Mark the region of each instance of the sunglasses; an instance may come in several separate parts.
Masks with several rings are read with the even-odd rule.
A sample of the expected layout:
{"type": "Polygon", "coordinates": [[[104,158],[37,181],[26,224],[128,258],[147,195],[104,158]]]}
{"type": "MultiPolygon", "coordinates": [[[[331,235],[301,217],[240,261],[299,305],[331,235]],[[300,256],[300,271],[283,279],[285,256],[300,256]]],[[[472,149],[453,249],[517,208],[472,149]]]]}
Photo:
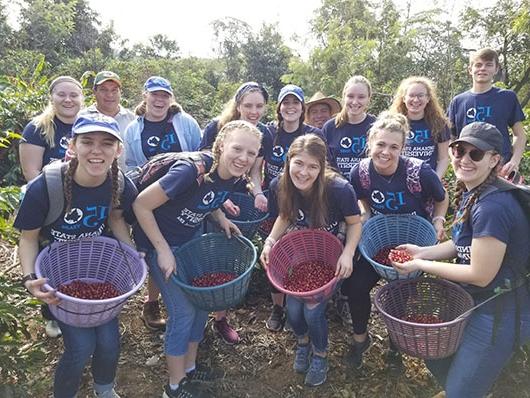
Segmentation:
{"type": "Polygon", "coordinates": [[[468,150],[462,145],[458,144],[455,145],[451,147],[451,148],[453,156],[458,159],[462,158],[467,154],[469,154],[470,159],[475,162],[477,162],[481,161],[484,157],[486,153],[486,152],[476,148],[468,150]]]}

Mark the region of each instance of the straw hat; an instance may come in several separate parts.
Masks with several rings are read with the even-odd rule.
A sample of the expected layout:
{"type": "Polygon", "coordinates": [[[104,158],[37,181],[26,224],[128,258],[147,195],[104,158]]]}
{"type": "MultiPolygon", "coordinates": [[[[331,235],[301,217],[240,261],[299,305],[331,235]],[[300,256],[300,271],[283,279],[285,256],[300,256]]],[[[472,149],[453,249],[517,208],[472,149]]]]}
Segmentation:
{"type": "Polygon", "coordinates": [[[311,106],[317,104],[326,104],[330,107],[332,116],[337,113],[341,110],[341,105],[339,101],[332,97],[326,97],[322,92],[318,91],[305,103],[307,112],[311,106]]]}

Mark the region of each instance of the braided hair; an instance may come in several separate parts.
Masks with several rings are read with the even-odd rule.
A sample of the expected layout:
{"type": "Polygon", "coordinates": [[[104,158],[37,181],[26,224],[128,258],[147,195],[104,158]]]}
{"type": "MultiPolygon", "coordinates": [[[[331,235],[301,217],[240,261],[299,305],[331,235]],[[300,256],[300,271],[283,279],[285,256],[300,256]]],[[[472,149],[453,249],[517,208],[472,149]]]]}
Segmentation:
{"type": "MultiPolygon", "coordinates": [[[[221,148],[229,136],[236,131],[243,131],[253,135],[258,138],[261,143],[262,133],[254,126],[250,123],[242,120],[235,120],[225,124],[218,133],[212,147],[213,163],[209,172],[204,176],[206,181],[212,182],[212,177],[216,169],[218,168],[221,155],[221,148]]],[[[248,185],[252,185],[250,181],[249,171],[247,171],[242,178],[246,180],[248,185]]]]}

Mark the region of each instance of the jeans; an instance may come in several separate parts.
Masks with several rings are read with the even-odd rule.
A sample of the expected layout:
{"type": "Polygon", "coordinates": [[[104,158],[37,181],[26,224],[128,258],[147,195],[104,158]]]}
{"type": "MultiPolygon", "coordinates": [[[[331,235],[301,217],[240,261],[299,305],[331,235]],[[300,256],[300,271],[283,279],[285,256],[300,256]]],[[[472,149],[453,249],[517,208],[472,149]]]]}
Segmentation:
{"type": "Polygon", "coordinates": [[[150,274],[159,288],[168,314],[165,336],[165,354],[173,356],[181,356],[186,354],[188,350],[188,344],[191,342],[199,342],[203,339],[204,329],[208,319],[208,312],[202,310],[195,307],[187,298],[180,287],[170,280],[166,281],[160,268],[157,261],[157,255],[155,250],[150,250],[146,257],[146,261],[149,267],[150,274]]]}
{"type": "Polygon", "coordinates": [[[92,358],[91,370],[93,377],[96,391],[102,392],[113,388],[120,352],[120,338],[118,317],[98,327],[84,328],[71,326],[58,321],[62,333],[64,344],[64,352],[59,362],[55,373],[54,388],[54,398],[71,398],[75,396],[78,390],[85,365],[92,358]]]}
{"type": "Polygon", "coordinates": [[[326,315],[327,300],[316,304],[308,304],[288,294],[286,297],[288,320],[297,338],[301,338],[309,335],[314,351],[320,353],[325,353],[328,348],[328,325],[326,315]]]}
{"type": "MultiPolygon", "coordinates": [[[[451,357],[445,359],[426,361],[426,365],[445,390],[447,398],[481,398],[487,395],[503,368],[508,362],[513,354],[515,338],[515,314],[513,310],[503,312],[497,325],[496,336],[493,344],[492,337],[494,322],[494,315],[477,309],[471,316],[464,332],[463,341],[455,354],[451,357]]],[[[520,344],[530,341],[530,300],[526,300],[521,306],[520,344]]]]}

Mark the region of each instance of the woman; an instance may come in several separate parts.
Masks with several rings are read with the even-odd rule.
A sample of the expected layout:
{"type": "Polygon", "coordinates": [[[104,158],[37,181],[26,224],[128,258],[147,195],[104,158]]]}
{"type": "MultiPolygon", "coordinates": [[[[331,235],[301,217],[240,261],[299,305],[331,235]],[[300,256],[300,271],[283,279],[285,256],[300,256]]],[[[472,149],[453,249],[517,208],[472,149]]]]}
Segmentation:
{"type": "MultiPolygon", "coordinates": [[[[352,168],[350,180],[360,201],[363,223],[373,214],[416,214],[432,222],[440,240],[444,233],[444,218],[448,205],[448,198],[440,180],[432,169],[424,162],[401,156],[409,130],[408,122],[402,114],[382,112],[369,130],[367,147],[369,158],[363,160],[352,168]],[[413,174],[417,185],[412,190],[409,183],[413,174]]],[[[360,258],[355,267],[355,274],[345,282],[342,289],[348,296],[353,325],[354,341],[347,359],[352,365],[358,368],[362,366],[362,356],[371,343],[367,330],[367,326],[371,311],[370,291],[381,278],[364,258],[360,258]]],[[[387,356],[387,361],[392,370],[402,370],[401,356],[391,348],[387,356]]]]}
{"type": "Polygon", "coordinates": [[[345,84],[343,89],[342,96],[343,107],[338,115],[333,119],[324,124],[323,133],[328,143],[332,157],[329,162],[346,178],[349,178],[351,168],[366,156],[365,151],[368,130],[376,119],[373,115],[367,113],[367,109],[370,103],[372,91],[370,82],[364,76],[352,76],[345,84]]]}
{"type": "Polygon", "coordinates": [[[69,76],[60,76],[52,81],[49,88],[49,103],[43,112],[37,116],[24,128],[19,147],[20,163],[24,177],[28,182],[39,175],[43,167],[55,159],[64,159],[68,145],[68,140],[71,134],[72,126],[83,104],[82,85],[76,80],[69,76]]]}
{"type": "MultiPolygon", "coordinates": [[[[336,235],[339,231],[339,222],[345,222],[347,226],[346,231],[345,246],[337,264],[336,277],[346,278],[352,273],[352,261],[361,233],[360,214],[355,193],[349,183],[334,172],[326,164],[327,148],[325,142],[319,137],[313,134],[307,134],[294,140],[289,149],[284,172],[279,178],[275,178],[271,184],[271,213],[277,217],[271,232],[265,241],[261,259],[265,267],[268,265],[270,250],[279,238],[293,225],[297,228],[317,228],[326,230],[336,235]]],[[[328,341],[328,332],[326,314],[327,300],[314,304],[308,304],[288,294],[286,302],[289,321],[297,340],[294,368],[298,373],[305,373],[305,385],[316,386],[324,383],[327,377],[328,363],[327,359],[328,341]]]]}
{"type": "MultiPolygon", "coordinates": [[[[258,156],[250,171],[250,190],[247,186],[247,180],[242,180],[237,189],[244,192],[250,191],[254,197],[254,206],[261,211],[267,211],[267,199],[263,192],[262,186],[263,180],[263,153],[272,151],[272,138],[268,129],[260,120],[265,112],[269,96],[264,87],[256,82],[245,82],[238,88],[234,96],[226,105],[220,116],[212,121],[205,127],[199,149],[202,150],[211,148],[220,129],[229,122],[235,120],[244,120],[257,127],[262,133],[262,142],[258,156]]],[[[226,311],[217,311],[215,317],[213,328],[223,341],[230,345],[236,344],[240,341],[240,337],[236,330],[228,323],[226,311]]],[[[229,214],[235,215],[239,214],[239,208],[229,199],[222,205],[229,214]]]]}
{"type": "Polygon", "coordinates": [[[245,121],[233,121],[226,124],[219,132],[212,148],[213,159],[207,154],[209,170],[201,184],[196,184],[197,170],[194,165],[184,165],[180,163],[173,166],[166,175],[141,192],[133,206],[139,225],[135,226],[134,233],[136,243],[147,252],[146,257],[151,275],[161,290],[163,299],[169,316],[165,337],[165,350],[170,382],[164,388],[164,398],[201,396],[196,386],[190,379],[210,380],[220,375],[216,372],[196,363],[198,344],[202,339],[207,319],[208,313],[195,307],[175,284],[168,284],[167,280],[177,267],[172,251],[201,233],[202,222],[209,213],[228,236],[239,233],[238,228],[227,219],[220,207],[234,189],[238,179],[249,172],[258,154],[262,136],[256,127],[245,121]]]}
{"type": "Polygon", "coordinates": [[[435,87],[432,81],[424,77],[413,76],[403,80],[400,84],[390,110],[405,115],[411,128],[403,152],[405,156],[417,158],[427,162],[441,179],[445,175],[449,162],[448,148],[450,139],[449,121],[439,103],[435,87]]]}
{"type": "Polygon", "coordinates": [[[523,210],[511,192],[499,189],[496,185],[502,162],[503,137],[494,125],[481,122],[475,122],[463,127],[459,139],[450,144],[452,164],[458,182],[456,200],[458,208],[452,230],[452,239],[436,246],[420,247],[413,245],[402,245],[415,259],[402,264],[394,263],[394,267],[401,272],[420,270],[461,284],[474,298],[477,305],[492,296],[495,287],[505,288],[506,280],[510,280],[514,289],[473,310],[464,332],[463,340],[456,353],[449,358],[427,362],[427,366],[445,389],[447,397],[482,397],[486,396],[500,373],[519,344],[530,341],[530,301],[527,281],[521,284],[521,276],[528,272],[525,268],[530,258],[530,226],[523,210]],[[456,258],[456,263],[439,262],[456,258]]]}
{"type": "MultiPolygon", "coordinates": [[[[304,123],[305,114],[304,95],[303,91],[300,87],[290,84],[283,87],[280,92],[278,98],[278,105],[276,110],[277,122],[273,125],[269,125],[273,138],[272,150],[265,153],[264,185],[264,189],[268,189],[272,179],[279,176],[283,169],[287,153],[290,146],[297,137],[310,133],[316,134],[325,140],[319,129],[310,126],[304,123]]],[[[277,291],[271,284],[271,293],[273,305],[272,311],[266,323],[266,327],[272,331],[278,331],[282,330],[285,320],[284,308],[284,295],[277,291]]]]}
{"type": "MultiPolygon", "coordinates": [[[[46,282],[45,278],[35,279],[35,263],[39,250],[39,242],[53,242],[65,238],[75,240],[85,236],[100,236],[108,224],[115,238],[133,246],[129,232],[122,213],[129,209],[137,192],[133,183],[126,178],[122,195],[119,194],[118,185],[119,171],[117,161],[122,149],[119,127],[115,120],[103,115],[89,114],[78,117],[72,129],[73,137],[68,148],[75,157],[69,161],[65,172],[63,193],[66,205],[59,218],[50,225],[43,225],[50,207],[44,174],[40,175],[29,183],[14,225],[21,230],[19,253],[24,276],[23,283],[26,288],[35,298],[54,305],[60,303],[54,291],[45,292],[41,289],[46,282]],[[93,208],[98,208],[100,217],[94,217],[93,208]],[[80,213],[88,215],[83,218],[71,217],[80,213]]],[[[115,318],[100,326],[87,328],[74,327],[58,321],[63,334],[64,352],[57,366],[54,383],[54,398],[70,398],[76,396],[86,363],[92,358],[92,372],[96,397],[120,398],[114,389],[115,378],[120,350],[119,321],[115,318]]]]}
{"type": "MultiPolygon", "coordinates": [[[[168,152],[195,151],[198,147],[201,136],[199,125],[192,116],[183,111],[182,107],[175,102],[172,88],[169,81],[159,76],[153,76],[148,78],[144,85],[143,101],[136,108],[137,119],[130,123],[125,132],[125,142],[126,168],[130,170],[143,165],[148,159],[157,154],[168,152]]],[[[164,330],[167,322],[161,317],[158,299],[160,291],[149,277],[148,282],[148,295],[143,305],[142,318],[146,327],[152,330],[164,330]]]]}

